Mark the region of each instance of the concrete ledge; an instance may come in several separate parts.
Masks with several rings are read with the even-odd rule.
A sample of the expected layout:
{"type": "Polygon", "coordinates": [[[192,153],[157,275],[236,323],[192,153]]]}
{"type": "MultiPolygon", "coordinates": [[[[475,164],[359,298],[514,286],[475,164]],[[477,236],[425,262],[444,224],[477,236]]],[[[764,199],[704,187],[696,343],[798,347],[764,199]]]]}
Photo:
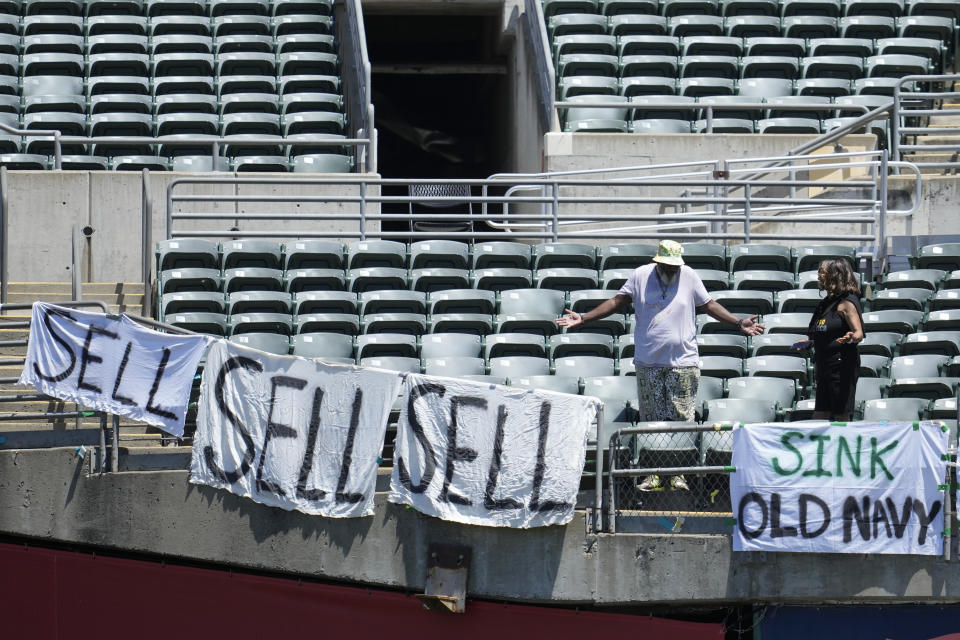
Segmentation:
{"type": "Polygon", "coordinates": [[[696,605],[765,602],[779,603],[948,602],[960,598],[955,566],[938,558],[915,556],[886,556],[732,553],[729,536],[628,534],[588,536],[582,511],[569,525],[522,531],[466,526],[444,522],[386,502],[386,494],[378,493],[375,517],[345,520],[319,518],[262,506],[219,490],[189,484],[187,471],[136,472],[91,476],[72,448],[0,452],[0,529],[4,534],[168,556],[247,568],[421,591],[425,580],[428,543],[439,542],[470,546],[474,552],[467,593],[475,597],[569,605],[589,603],[611,607],[644,604],[696,605]]]}

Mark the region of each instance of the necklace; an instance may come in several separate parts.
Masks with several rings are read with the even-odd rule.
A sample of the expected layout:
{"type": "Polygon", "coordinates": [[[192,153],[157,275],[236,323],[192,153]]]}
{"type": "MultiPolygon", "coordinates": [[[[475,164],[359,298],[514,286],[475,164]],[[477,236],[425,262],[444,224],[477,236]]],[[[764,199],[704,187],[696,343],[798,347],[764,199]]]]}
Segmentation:
{"type": "Polygon", "coordinates": [[[670,285],[665,286],[662,280],[659,272],[655,268],[655,272],[657,279],[658,285],[660,289],[661,293],[661,300],[665,300],[670,289],[670,285]]]}

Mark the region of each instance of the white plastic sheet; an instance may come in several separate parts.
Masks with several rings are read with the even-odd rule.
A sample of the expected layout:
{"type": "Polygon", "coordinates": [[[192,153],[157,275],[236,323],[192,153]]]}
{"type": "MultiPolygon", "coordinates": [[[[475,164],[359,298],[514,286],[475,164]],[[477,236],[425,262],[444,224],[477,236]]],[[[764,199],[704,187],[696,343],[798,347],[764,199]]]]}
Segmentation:
{"type": "Polygon", "coordinates": [[[447,520],[478,525],[525,528],[565,523],[571,521],[585,459],[587,434],[601,404],[595,398],[490,385],[477,382],[410,374],[404,380],[404,398],[395,449],[390,501],[410,505],[421,512],[447,520]]]}
{"type": "Polygon", "coordinates": [[[391,408],[399,389],[400,373],[323,363],[295,356],[276,356],[220,340],[210,348],[204,368],[191,467],[191,482],[219,487],[266,505],[331,517],[356,517],[372,515],[378,461],[391,408]]]}
{"type": "Polygon", "coordinates": [[[732,548],[737,551],[772,551],[938,555],[942,553],[944,522],[943,493],[939,485],[944,481],[946,468],[942,457],[947,449],[947,435],[938,423],[862,423],[832,424],[824,422],[796,424],[752,424],[734,430],[733,463],[737,470],[730,477],[731,500],[736,521],[732,548]]]}
{"type": "Polygon", "coordinates": [[[89,312],[38,302],[33,305],[31,329],[26,359],[19,384],[32,386],[42,393],[101,411],[124,416],[156,426],[176,436],[181,436],[192,382],[210,337],[167,334],[148,329],[123,316],[89,312]]]}

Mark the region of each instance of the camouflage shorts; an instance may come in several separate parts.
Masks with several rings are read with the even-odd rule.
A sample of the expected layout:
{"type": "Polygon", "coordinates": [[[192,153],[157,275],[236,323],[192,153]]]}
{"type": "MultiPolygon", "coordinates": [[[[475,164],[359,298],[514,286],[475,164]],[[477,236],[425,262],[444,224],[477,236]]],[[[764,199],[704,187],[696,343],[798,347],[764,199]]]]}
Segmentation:
{"type": "Polygon", "coordinates": [[[695,402],[698,390],[700,374],[699,367],[638,367],[636,371],[638,396],[638,421],[695,421],[695,402]]]}

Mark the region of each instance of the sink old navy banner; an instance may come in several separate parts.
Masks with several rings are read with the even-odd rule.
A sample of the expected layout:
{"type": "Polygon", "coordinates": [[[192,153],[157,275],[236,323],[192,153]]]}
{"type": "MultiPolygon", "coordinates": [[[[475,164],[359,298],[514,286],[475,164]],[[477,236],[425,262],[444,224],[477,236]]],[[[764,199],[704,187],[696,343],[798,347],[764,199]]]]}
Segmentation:
{"type": "Polygon", "coordinates": [[[572,517],[584,463],[588,428],[599,410],[599,401],[593,398],[483,384],[470,381],[410,374],[405,377],[402,408],[394,454],[390,501],[409,505],[426,514],[461,523],[522,528],[567,523],[572,517]]]}
{"type": "Polygon", "coordinates": [[[753,424],[734,430],[733,464],[737,471],[731,474],[730,491],[736,522],[732,547],[737,551],[774,551],[938,555],[942,553],[944,524],[943,492],[939,486],[947,475],[943,457],[947,449],[947,434],[940,423],[914,423],[782,424],[753,424]]]}
{"type": "Polygon", "coordinates": [[[19,384],[32,386],[44,394],[101,411],[129,417],[158,427],[176,436],[182,435],[192,381],[209,340],[207,336],[166,334],[147,329],[123,316],[89,312],[38,302],[33,305],[31,328],[26,359],[19,384]]]}
{"type": "Polygon", "coordinates": [[[222,488],[266,505],[331,517],[354,517],[372,515],[378,462],[391,407],[397,396],[401,377],[396,372],[328,364],[300,357],[271,355],[221,340],[210,347],[203,372],[190,478],[191,482],[222,488]]]}

